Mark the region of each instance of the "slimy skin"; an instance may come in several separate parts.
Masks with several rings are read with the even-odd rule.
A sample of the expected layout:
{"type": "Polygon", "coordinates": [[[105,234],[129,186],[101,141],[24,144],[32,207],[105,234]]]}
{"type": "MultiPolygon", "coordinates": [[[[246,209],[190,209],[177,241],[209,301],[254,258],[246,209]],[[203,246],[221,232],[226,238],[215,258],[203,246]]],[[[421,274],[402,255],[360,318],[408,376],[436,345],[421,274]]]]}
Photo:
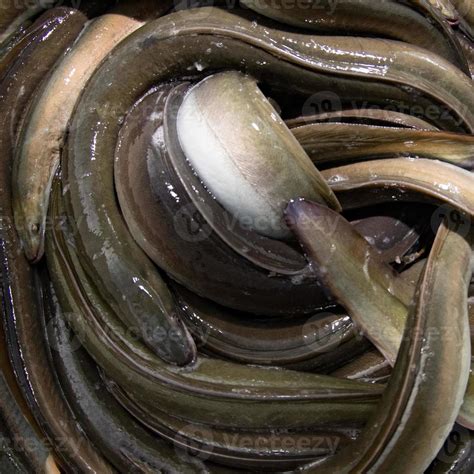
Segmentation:
{"type": "Polygon", "coordinates": [[[259,233],[278,239],[291,235],[283,220],[283,210],[289,200],[296,195],[326,204],[341,211],[339,203],[326,183],[272,106],[257,86],[255,80],[235,71],[231,71],[209,76],[194,86],[187,92],[179,109],[177,119],[177,128],[179,140],[184,152],[192,167],[218,201],[234,215],[259,233]]]}
{"type": "Polygon", "coordinates": [[[37,282],[23,253],[13,221],[11,201],[11,169],[13,158],[13,149],[22,116],[41,83],[79,34],[87,20],[85,16],[76,10],[65,8],[57,8],[49,11],[30,28],[35,32],[33,36],[26,35],[28,39],[17,56],[7,69],[7,73],[0,86],[0,124],[0,214],[2,218],[0,223],[2,267],[2,301],[5,313],[3,322],[9,350],[10,359],[23,394],[40,425],[47,428],[46,434],[53,445],[61,445],[61,451],[56,452],[59,462],[75,466],[82,471],[111,472],[108,465],[83,436],[63,399],[50,366],[47,350],[43,343],[42,330],[38,314],[39,308],[38,303],[37,282]]]}
{"type": "MultiPolygon", "coordinates": [[[[422,255],[431,244],[429,206],[415,205],[416,223],[389,224],[403,194],[417,202],[440,202],[474,217],[473,177],[465,169],[433,159],[391,157],[413,146],[417,153],[470,166],[470,135],[462,138],[454,132],[474,133],[474,92],[472,81],[449,61],[420,47],[392,40],[313,35],[241,13],[203,7],[173,14],[138,27],[114,14],[100,19],[111,23],[96,31],[94,21],[75,44],[76,64],[65,54],[86,22],[77,11],[61,10],[14,44],[21,53],[0,52],[0,265],[6,346],[21,393],[55,452],[38,443],[32,469],[55,473],[65,470],[110,474],[116,470],[229,474],[225,467],[320,472],[421,473],[427,468],[456,420],[473,428],[473,384],[468,386],[471,355],[466,296],[473,270],[472,242],[442,223],[428,258],[403,275],[394,270],[422,255]],[[294,197],[279,233],[260,236],[250,260],[239,252],[214,227],[197,246],[178,238],[176,219],[183,207],[191,209],[191,219],[209,222],[196,203],[204,185],[192,196],[173,157],[178,141],[176,109],[166,107],[189,86],[198,89],[225,75],[224,88],[237,104],[225,121],[225,154],[240,143],[232,138],[232,118],[251,125],[259,106],[280,126],[269,142],[238,131],[247,149],[265,156],[259,167],[247,158],[238,164],[247,168],[232,191],[252,181],[244,206],[257,208],[257,214],[274,213],[281,222],[282,202],[294,197]],[[439,127],[443,132],[392,128],[360,136],[393,141],[371,151],[373,160],[318,172],[287,127],[256,86],[282,104],[282,117],[298,115],[302,101],[319,92],[332,91],[349,107],[367,106],[421,107],[421,119],[390,116],[408,126],[439,127]],[[335,340],[307,336],[304,319],[320,303],[342,303],[348,314],[331,317],[315,314],[320,329],[335,340]],[[312,435],[326,438],[335,434],[341,445],[335,457],[323,459],[334,450],[299,444],[312,435]],[[136,120],[154,93],[169,91],[164,108],[148,110],[146,120],[136,120]],[[86,56],[96,54],[94,32],[110,39],[110,51],[101,50],[91,69],[86,56]],[[381,209],[357,209],[371,191],[383,203],[398,201],[381,209]],[[278,253],[266,259],[264,239],[281,238],[278,253]],[[274,168],[266,146],[287,147],[274,168]],[[207,461],[190,462],[181,450],[196,447],[195,453],[207,461]],[[258,102],[256,110],[234,96],[243,92],[258,102]],[[194,329],[208,325],[200,351],[194,329]],[[170,282],[170,277],[188,287],[191,299],[170,282]],[[379,217],[366,235],[361,220],[379,217]],[[387,257],[374,242],[396,246],[387,257]],[[443,137],[445,148],[428,146],[435,137],[443,137]],[[358,325],[367,337],[360,342],[354,333],[358,325]],[[368,352],[369,338],[383,354],[368,352]],[[319,203],[297,200],[299,192],[319,203]],[[221,312],[208,301],[228,306],[221,312]],[[450,337],[438,337],[447,326],[450,337]],[[363,429],[365,433],[345,450],[363,429]]],[[[186,127],[217,117],[224,97],[210,89],[194,102],[202,114],[188,114],[186,127]]],[[[333,131],[334,124],[317,124],[298,137],[312,141],[315,127],[333,131]]],[[[8,466],[17,463],[20,471],[33,470],[12,451],[8,466]]],[[[0,419],[8,418],[10,398],[0,400],[0,419]]],[[[216,192],[228,209],[239,207],[216,192]]],[[[200,143],[201,159],[209,149],[200,143]]],[[[236,176],[226,176],[224,189],[236,176]]],[[[189,157],[193,148],[182,141],[189,157]]]]}
{"type": "Polygon", "coordinates": [[[351,205],[349,196],[354,190],[372,192],[374,196],[374,202],[386,202],[391,200],[396,187],[411,196],[418,195],[415,199],[447,204],[471,216],[474,216],[474,200],[473,173],[448,163],[422,158],[391,158],[384,160],[376,160],[350,164],[325,170],[322,173],[344,204],[347,196],[347,206],[358,206],[354,200],[351,205]]]}
{"type": "Polygon", "coordinates": [[[13,174],[13,199],[15,223],[20,235],[27,258],[34,263],[40,260],[44,252],[44,238],[47,211],[52,180],[59,163],[68,124],[79,96],[93,72],[112,49],[124,38],[144,23],[116,14],[107,14],[91,22],[62,61],[56,67],[52,75],[39,93],[27,120],[27,126],[22,134],[15,159],[13,174]]]}
{"type": "MultiPolygon", "coordinates": [[[[313,374],[275,368],[264,368],[246,365],[200,356],[195,364],[182,368],[165,363],[129,333],[106,304],[83,269],[74,248],[70,243],[70,235],[58,229],[50,229],[46,241],[46,251],[55,291],[64,314],[88,352],[111,379],[120,382],[120,387],[137,402],[159,406],[161,410],[171,413],[178,412],[180,418],[191,424],[203,424],[210,428],[236,428],[244,430],[290,428],[294,430],[344,425],[357,426],[366,419],[382,390],[380,386],[313,374]]],[[[60,191],[53,192],[51,212],[55,215],[60,212],[61,200],[60,191]]]]}
{"type": "Polygon", "coordinates": [[[448,60],[467,74],[469,69],[459,44],[454,33],[444,19],[442,15],[424,0],[418,0],[410,1],[411,5],[406,5],[390,0],[379,0],[375,2],[368,0],[310,0],[294,4],[290,9],[284,0],[241,0],[241,4],[274,20],[302,29],[313,31],[319,34],[329,34],[349,33],[355,36],[374,36],[402,41],[425,49],[448,60]]]}
{"type": "Polygon", "coordinates": [[[25,122],[27,125],[23,131],[17,148],[13,172],[13,200],[15,224],[22,240],[24,250],[29,261],[36,264],[42,257],[44,252],[44,237],[51,184],[59,163],[66,136],[68,124],[77,101],[87,82],[95,70],[115,46],[144,24],[144,20],[157,17],[168,8],[168,1],[161,2],[157,6],[155,2],[141,2],[140,9],[136,8],[136,3],[130,0],[122,2],[109,13],[92,20],[85,28],[66,56],[56,65],[51,76],[38,93],[25,122]]]}
{"type": "Polygon", "coordinates": [[[316,166],[323,164],[327,166],[333,166],[337,163],[348,163],[360,160],[380,159],[386,157],[393,158],[397,156],[428,158],[447,162],[463,168],[472,169],[474,165],[474,137],[470,135],[437,131],[418,130],[355,124],[333,123],[318,123],[292,128],[292,132],[316,166]]]}
{"type": "Polygon", "coordinates": [[[163,101],[168,106],[170,97],[178,89],[165,84],[156,91],[143,98],[127,115],[119,134],[114,160],[114,185],[120,206],[121,214],[134,241],[155,264],[175,280],[192,291],[221,305],[250,313],[275,316],[313,313],[315,309],[327,306],[329,298],[322,292],[316,277],[304,278],[307,263],[302,254],[280,241],[271,241],[272,247],[266,245],[268,238],[242,242],[247,249],[255,249],[253,257],[272,251],[273,262],[278,259],[279,267],[274,266],[275,273],[282,267],[298,271],[304,275],[293,279],[291,274],[278,274],[278,278],[269,278],[269,269],[255,264],[229,246],[200,212],[196,200],[207,198],[204,203],[216,221],[227,219],[232,223],[232,215],[221,215],[225,210],[216,203],[206,190],[200,191],[200,184],[183,156],[172,162],[173,144],[179,145],[176,134],[170,134],[173,122],[167,118],[176,117],[174,110],[163,110],[163,101]],[[178,163],[186,170],[180,174],[174,165],[178,163]],[[184,183],[186,178],[194,178],[186,189],[184,183]],[[198,196],[193,200],[189,193],[190,187],[198,196]],[[288,260],[296,265],[290,267],[288,260]]]}
{"type": "Polygon", "coordinates": [[[116,469],[122,472],[129,472],[139,465],[154,471],[177,472],[188,474],[195,473],[210,473],[203,462],[197,458],[191,462],[181,456],[171,444],[154,436],[128,414],[107,389],[96,365],[83,348],[77,347],[77,340],[70,337],[70,330],[56,300],[52,301],[50,319],[45,322],[50,329],[47,335],[47,342],[53,349],[52,354],[55,370],[58,376],[64,396],[87,436],[116,469]]]}
{"type": "MultiPolygon", "coordinates": [[[[153,266],[130,235],[117,204],[113,178],[114,152],[120,127],[127,112],[152,86],[183,75],[188,76],[198,70],[241,69],[243,60],[248,74],[272,85],[293,83],[296,91],[312,91],[331,86],[336,93],[348,98],[368,96],[375,102],[389,100],[441,104],[456,118],[460,127],[474,129],[474,94],[471,80],[449,63],[418,48],[384,40],[360,39],[355,45],[351,39],[342,37],[321,37],[295,34],[290,38],[280,31],[257,26],[235,14],[211,8],[173,14],[149,23],[116,47],[94,74],[81,96],[74,114],[68,144],[68,159],[64,171],[65,183],[70,186],[66,194],[68,214],[77,225],[76,237],[79,251],[87,273],[93,278],[113,309],[124,322],[131,317],[146,324],[155,320],[155,315],[172,314],[172,308],[163,309],[165,290],[153,266]],[[441,78],[435,84],[432,80],[433,73],[441,78]],[[120,77],[124,80],[110,82],[110,77],[120,77]],[[413,100],[413,89],[419,92],[413,100]]],[[[173,360],[167,350],[161,346],[163,356],[173,360]]],[[[180,361],[190,360],[181,353],[180,361]]]]}
{"type": "Polygon", "coordinates": [[[370,109],[359,108],[359,109],[336,110],[328,112],[322,112],[311,115],[305,115],[292,119],[286,120],[286,124],[292,129],[295,129],[307,125],[330,122],[343,123],[352,123],[357,124],[362,122],[371,125],[383,125],[381,126],[428,130],[439,130],[427,121],[414,116],[390,110],[370,109]]]}
{"type": "MultiPolygon", "coordinates": [[[[347,308],[348,312],[363,332],[374,344],[391,364],[394,365],[402,342],[402,337],[413,296],[413,283],[394,272],[392,268],[381,260],[379,252],[375,249],[341,216],[322,206],[304,201],[296,201],[288,205],[288,222],[300,239],[309,259],[315,264],[315,268],[324,269],[321,274],[321,278],[340,304],[347,308]],[[330,241],[322,237],[329,233],[331,237],[330,241]]],[[[471,429],[474,425],[472,405],[472,379],[465,394],[465,401],[459,414],[458,423],[471,429]]],[[[412,170],[413,175],[418,175],[418,171],[412,170]]],[[[464,239],[458,236],[458,240],[464,239]]]]}
{"type": "MultiPolygon", "coordinates": [[[[453,426],[462,404],[469,376],[471,351],[467,307],[467,293],[472,272],[471,265],[471,246],[463,237],[442,224],[439,230],[418,286],[414,305],[411,309],[400,349],[391,378],[381,403],[359,438],[345,450],[330,459],[315,462],[302,468],[300,472],[329,473],[369,472],[380,473],[417,473],[424,472],[441,447],[453,426]]],[[[303,245],[313,254],[312,244],[308,239],[311,233],[298,227],[301,222],[311,216],[313,209],[319,216],[318,206],[300,200],[289,206],[288,213],[294,223],[294,229],[301,236],[303,245]]]]}

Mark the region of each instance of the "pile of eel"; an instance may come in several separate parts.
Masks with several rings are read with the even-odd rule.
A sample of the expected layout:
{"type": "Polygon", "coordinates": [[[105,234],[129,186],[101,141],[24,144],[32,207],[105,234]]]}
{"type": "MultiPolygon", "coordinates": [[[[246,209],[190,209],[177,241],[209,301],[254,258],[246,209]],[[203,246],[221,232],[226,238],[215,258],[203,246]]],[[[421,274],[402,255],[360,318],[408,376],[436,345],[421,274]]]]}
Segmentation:
{"type": "Polygon", "coordinates": [[[202,0],[28,1],[0,0],[0,263],[1,267],[0,384],[0,473],[226,473],[253,472],[340,473],[474,473],[474,376],[471,372],[471,344],[474,339],[473,221],[474,217],[474,3],[469,0],[202,0]]]}

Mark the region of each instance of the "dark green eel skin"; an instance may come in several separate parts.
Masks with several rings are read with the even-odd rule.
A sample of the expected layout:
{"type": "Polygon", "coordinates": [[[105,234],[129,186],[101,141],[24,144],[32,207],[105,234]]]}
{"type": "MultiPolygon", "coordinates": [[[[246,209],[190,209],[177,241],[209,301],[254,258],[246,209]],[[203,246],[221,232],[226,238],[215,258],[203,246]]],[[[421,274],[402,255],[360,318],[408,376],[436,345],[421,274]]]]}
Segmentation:
{"type": "Polygon", "coordinates": [[[40,309],[35,288],[35,277],[21,251],[21,247],[12,220],[10,171],[13,154],[12,150],[21,118],[37,88],[56,62],[77,37],[87,19],[84,15],[76,10],[65,8],[57,8],[49,11],[32,25],[33,35],[26,34],[28,40],[23,42],[21,52],[9,64],[4,78],[0,86],[0,148],[2,152],[0,163],[0,197],[2,268],[2,300],[4,308],[3,323],[9,347],[10,358],[21,388],[33,413],[55,447],[60,449],[57,456],[84,470],[95,469],[109,472],[108,466],[101,460],[79,431],[57,389],[41,336],[41,328],[38,316],[40,309]]]}
{"type": "Polygon", "coordinates": [[[176,13],[148,24],[119,45],[92,77],[79,102],[72,122],[68,150],[69,155],[64,168],[66,181],[69,185],[67,196],[69,216],[76,222],[78,251],[87,273],[97,282],[101,292],[121,320],[139,327],[146,342],[166,360],[181,364],[189,363],[193,356],[190,339],[176,317],[169,292],[151,264],[129,234],[117,205],[114,192],[113,171],[114,151],[119,130],[127,112],[140,97],[155,84],[184,75],[189,76],[198,68],[204,70],[228,68],[242,69],[272,86],[292,82],[296,90],[305,91],[332,86],[335,92],[348,99],[369,96],[374,101],[413,101],[413,91],[418,90],[415,100],[426,105],[440,103],[452,112],[440,120],[448,126],[454,126],[451,118],[457,117],[458,126],[472,129],[474,125],[474,96],[470,80],[448,63],[414,47],[372,39],[359,39],[355,52],[353,43],[345,37],[321,37],[295,34],[288,38],[280,31],[254,25],[239,15],[212,8],[176,13]],[[156,328],[180,336],[156,341],[146,328],[156,328]],[[442,71],[443,75],[434,87],[430,77],[442,71]],[[204,11],[209,13],[207,19],[197,24],[193,18],[202,17],[204,11]],[[110,82],[109,77],[123,77],[122,81],[110,82]]]}
{"type": "MultiPolygon", "coordinates": [[[[149,258],[181,284],[199,294],[228,307],[252,313],[276,315],[312,311],[327,304],[328,300],[314,277],[304,278],[307,263],[302,254],[285,243],[260,237],[254,232],[241,232],[239,242],[231,247],[222,235],[212,229],[205,216],[200,214],[196,200],[200,199],[210,210],[216,220],[232,222],[232,217],[213,199],[204,199],[210,194],[203,189],[193,202],[187,193],[190,188],[196,190],[202,185],[195,176],[191,186],[184,186],[169,156],[171,152],[164,142],[156,145],[163,121],[160,109],[172,87],[165,85],[142,99],[127,116],[120,134],[115,157],[115,183],[122,213],[130,233],[149,258]],[[238,246],[254,250],[251,257],[246,258],[244,252],[235,251],[238,246]],[[292,276],[301,274],[301,284],[294,285],[292,276]],[[274,278],[269,278],[270,268],[276,273],[274,278]],[[289,275],[282,274],[283,263],[289,275]],[[184,220],[183,207],[190,222],[184,220]]],[[[233,225],[231,231],[224,230],[226,236],[237,230],[233,225]]]]}
{"type": "Polygon", "coordinates": [[[331,122],[352,124],[414,129],[421,130],[439,130],[424,119],[401,112],[397,112],[393,110],[388,110],[360,108],[361,109],[350,109],[326,111],[315,110],[313,114],[302,115],[285,121],[289,128],[295,128],[318,123],[333,123],[331,122]]]}
{"type": "Polygon", "coordinates": [[[278,319],[268,317],[256,318],[252,315],[231,311],[202,298],[180,286],[170,282],[176,296],[177,302],[183,309],[183,315],[195,338],[200,341],[199,348],[206,352],[244,363],[277,366],[300,370],[313,370],[325,373],[338,367],[362,352],[367,348],[367,344],[357,338],[351,320],[341,309],[337,308],[308,316],[296,317],[282,317],[278,319]]]}
{"type": "MultiPolygon", "coordinates": [[[[22,472],[34,471],[41,472],[48,466],[54,467],[55,463],[49,443],[43,435],[30,410],[19,387],[12,367],[9,360],[8,346],[3,329],[3,320],[0,329],[0,433],[1,443],[0,452],[3,457],[1,462],[7,463],[7,458],[11,458],[8,462],[16,462],[19,468],[24,465],[22,472]]],[[[8,310],[2,296],[2,317],[8,310]]],[[[4,255],[0,250],[0,256],[4,255]]]]}
{"type": "Polygon", "coordinates": [[[373,202],[389,202],[395,200],[394,195],[401,200],[428,202],[444,205],[448,205],[469,215],[474,215],[474,189],[472,185],[472,173],[457,166],[436,160],[421,158],[389,158],[385,159],[355,163],[323,170],[323,174],[338,195],[345,208],[358,207],[360,202],[351,199],[350,195],[354,196],[356,190],[361,203],[367,200],[366,194],[370,194],[373,202]]]}
{"type": "MultiPolygon", "coordinates": [[[[235,254],[211,233],[202,239],[183,238],[173,225],[169,225],[182,206],[197,205],[190,214],[194,217],[201,210],[207,226],[218,227],[219,222],[231,219],[203,186],[187,164],[181,150],[176,147],[177,138],[173,132],[177,106],[181,97],[180,89],[186,90],[186,83],[173,88],[174,84],[165,84],[139,101],[128,115],[121,130],[115,161],[115,183],[123,214],[132,235],[145,252],[163,269],[197,293],[204,293],[208,298],[222,302],[229,290],[229,282],[235,271],[241,268],[235,254]],[[217,272],[219,263],[228,267],[233,262],[232,269],[217,272]],[[174,211],[163,214],[164,203],[174,211]],[[189,195],[195,194],[192,203],[186,199],[186,190],[189,195]],[[157,153],[157,136],[161,145],[157,153]],[[171,173],[173,169],[177,172],[178,178],[171,173]],[[203,278],[194,278],[201,273],[203,278]]],[[[281,365],[290,368],[322,368],[328,361],[327,357],[313,356],[328,349],[322,341],[327,331],[318,328],[319,338],[310,345],[302,341],[309,336],[304,330],[308,317],[300,317],[297,324],[294,318],[279,326],[277,321],[271,322],[273,330],[268,341],[262,340],[270,335],[270,330],[255,332],[270,323],[269,319],[258,320],[252,315],[231,315],[228,311],[187,292],[187,302],[181,299],[181,306],[195,337],[205,336],[204,349],[232,359],[253,363],[281,365]],[[299,338],[289,338],[291,330],[298,331],[299,338]],[[288,342],[293,346],[282,346],[288,342]]],[[[250,260],[264,269],[266,264],[257,256],[260,249],[246,234],[239,235],[246,249],[256,250],[250,260]]],[[[247,290],[246,302],[249,298],[247,285],[250,278],[256,279],[248,271],[239,273],[233,283],[237,289],[247,290]]],[[[273,304],[281,308],[288,304],[288,293],[272,296],[273,304]]],[[[348,334],[343,323],[338,337],[335,333],[330,343],[338,345],[348,334]]],[[[347,351],[346,362],[353,350],[358,351],[357,343],[338,348],[338,355],[347,351]]],[[[359,231],[376,240],[370,233],[369,224],[363,221],[356,225],[359,231]]],[[[260,290],[276,283],[265,277],[256,287],[260,290]]],[[[258,243],[266,254],[272,252],[262,238],[258,243]]],[[[404,255],[401,247],[392,249],[396,256],[404,255]]],[[[388,219],[380,223],[381,228],[391,225],[388,219]]],[[[238,244],[231,247],[244,257],[246,253],[237,250],[238,244]]],[[[221,229],[217,233],[230,245],[221,229]]],[[[316,285],[312,293],[315,298],[319,289],[316,285]]],[[[227,300],[227,307],[235,304],[234,300],[227,300]]],[[[274,251],[272,255],[281,258],[282,254],[274,251]]],[[[311,315],[313,321],[318,316],[311,315]]],[[[230,230],[235,234],[235,227],[230,230]]],[[[276,266],[272,269],[278,273],[276,266]]]]}
{"type": "MultiPolygon", "coordinates": [[[[316,375],[273,368],[264,368],[235,364],[202,356],[192,367],[180,368],[164,363],[141,344],[123,327],[110,310],[82,269],[70,234],[65,235],[56,228],[46,239],[48,265],[57,295],[66,317],[93,358],[113,380],[118,382],[131,398],[143,404],[151,404],[166,412],[177,413],[189,423],[205,424],[216,428],[263,429],[315,429],[342,425],[358,426],[372,410],[373,401],[378,399],[381,388],[373,385],[316,375]]],[[[58,196],[53,197],[53,212],[57,212],[58,196]]]]}
{"type": "Polygon", "coordinates": [[[112,381],[108,380],[107,384],[108,388],[115,396],[126,410],[157,434],[178,446],[187,450],[194,449],[199,452],[201,456],[220,464],[253,471],[270,470],[279,472],[293,469],[306,462],[333,454],[344,445],[348,444],[358,432],[353,430],[335,429],[296,433],[261,432],[230,431],[208,427],[196,424],[189,425],[186,421],[163,412],[156,408],[136,403],[112,381]]]}
{"type": "Polygon", "coordinates": [[[326,166],[331,167],[337,164],[374,159],[401,157],[414,157],[429,158],[447,162],[467,169],[472,170],[474,165],[474,137],[466,134],[420,130],[406,129],[359,124],[331,123],[320,123],[303,125],[292,129],[293,133],[317,167],[326,166]]]}
{"type": "Polygon", "coordinates": [[[356,36],[370,35],[402,41],[424,48],[447,59],[469,75],[469,69],[455,34],[447,23],[439,13],[424,1],[412,1],[407,4],[391,0],[340,0],[336,1],[326,0],[309,0],[291,3],[284,0],[240,0],[241,4],[261,14],[280,22],[296,27],[311,30],[318,33],[349,34],[356,36]]]}
{"type": "Polygon", "coordinates": [[[10,463],[11,467],[9,472],[16,472],[14,468],[18,469],[18,472],[27,473],[33,470],[40,472],[44,469],[47,463],[50,453],[44,443],[37,435],[21,411],[17,402],[10,390],[10,388],[2,373],[0,374],[0,465],[2,468],[10,463]]]}
{"type": "MultiPolygon", "coordinates": [[[[412,306],[392,376],[376,412],[357,441],[332,459],[314,462],[300,470],[321,473],[371,472],[390,473],[401,472],[414,473],[423,472],[442,446],[452,427],[461,407],[470,372],[470,335],[467,311],[467,292],[472,274],[471,261],[471,245],[466,239],[448,228],[447,223],[443,223],[439,229],[428,260],[418,284],[415,302],[412,306]],[[446,319],[449,315],[450,322],[450,334],[446,334],[446,319]]],[[[289,204],[287,215],[294,230],[299,234],[303,224],[313,217],[317,218],[320,206],[303,201],[289,204]]],[[[310,250],[306,228],[302,235],[302,244],[310,250]]]]}
{"type": "Polygon", "coordinates": [[[93,361],[84,349],[78,346],[77,338],[71,336],[71,331],[67,326],[65,320],[52,290],[51,295],[47,303],[51,311],[49,321],[46,321],[48,340],[55,367],[64,395],[82,428],[93,443],[115,468],[121,472],[132,472],[137,469],[141,472],[190,473],[201,473],[210,472],[197,457],[193,462],[187,462],[184,453],[179,453],[163,440],[153,435],[122,409],[116,400],[108,391],[93,361]]]}
{"type": "Polygon", "coordinates": [[[4,431],[0,431],[0,464],[2,467],[2,471],[6,474],[27,474],[29,471],[28,467],[21,458],[19,458],[18,454],[11,449],[8,445],[8,441],[9,437],[4,431]]]}
{"type": "MultiPolygon", "coordinates": [[[[183,313],[186,323],[199,343],[200,350],[242,362],[274,365],[301,370],[318,370],[321,374],[340,368],[344,371],[343,365],[367,347],[360,338],[356,338],[350,320],[346,319],[345,312],[337,308],[328,308],[326,312],[297,317],[282,316],[277,320],[271,317],[259,317],[229,310],[199,296],[180,286],[170,282],[183,313]]],[[[385,263],[393,262],[397,259],[411,261],[410,248],[414,247],[413,252],[417,256],[418,242],[431,225],[424,219],[420,219],[419,215],[430,211],[430,207],[415,205],[410,206],[410,211],[400,209],[397,213],[394,209],[390,210],[399,218],[388,216],[367,217],[353,222],[354,232],[361,234],[374,245],[377,250],[379,259],[385,263]]],[[[416,282],[420,266],[417,264],[401,274],[402,278],[409,280],[412,287],[416,282]]]]}
{"type": "MultiPolygon", "coordinates": [[[[230,359],[243,362],[283,366],[289,368],[305,370],[317,370],[322,373],[339,368],[367,347],[361,339],[355,337],[351,321],[341,309],[331,308],[324,312],[300,317],[282,317],[277,320],[271,317],[263,317],[257,318],[253,315],[229,310],[199,296],[180,286],[170,282],[183,313],[186,323],[199,343],[200,350],[208,351],[230,359]]],[[[353,223],[356,230],[372,242],[381,251],[379,258],[387,263],[392,262],[397,258],[405,258],[404,253],[421,238],[415,229],[403,221],[410,222],[409,213],[404,212],[399,215],[401,220],[390,217],[369,217],[353,223]],[[394,246],[387,249],[387,241],[394,246]]],[[[428,209],[418,207],[413,210],[411,221],[418,220],[420,212],[428,209]]],[[[412,273],[417,271],[418,265],[414,265],[413,270],[404,271],[401,277],[410,279],[412,273]]]]}
{"type": "MultiPolygon", "coordinates": [[[[471,415],[462,397],[471,403],[474,384],[468,385],[470,361],[466,292],[471,276],[471,244],[444,224],[439,229],[429,257],[399,275],[388,264],[395,262],[400,270],[422,256],[432,241],[421,230],[429,224],[424,213],[419,226],[394,225],[385,215],[375,222],[343,222],[351,229],[327,244],[324,254],[331,257],[331,243],[351,243],[352,231],[364,234],[339,266],[357,283],[363,272],[369,275],[360,288],[372,297],[364,303],[343,277],[333,280],[323,261],[316,276],[313,255],[307,223],[319,219],[318,208],[304,201],[293,201],[288,210],[289,223],[311,258],[309,265],[294,241],[278,242],[211,223],[211,237],[199,243],[178,242],[173,217],[185,202],[202,227],[213,213],[224,219],[225,211],[216,201],[207,213],[204,187],[190,171],[177,144],[174,115],[189,84],[221,70],[234,69],[253,75],[265,91],[275,97],[290,84],[296,100],[331,89],[350,110],[359,105],[423,110],[421,117],[365,112],[362,123],[352,110],[293,119],[293,131],[317,166],[332,167],[321,172],[351,216],[369,203],[413,200],[421,211],[424,202],[449,204],[474,216],[472,177],[464,168],[472,169],[472,134],[474,130],[474,89],[455,33],[427,1],[379,2],[344,0],[316,22],[302,9],[282,9],[279,2],[245,0],[241,2],[277,22],[236,9],[232,13],[215,7],[175,13],[145,25],[120,44],[99,67],[82,93],[71,123],[60,170],[53,183],[46,232],[46,261],[33,269],[25,258],[12,220],[10,171],[17,135],[38,88],[81,31],[88,17],[70,8],[52,9],[30,26],[25,25],[0,45],[0,197],[3,324],[12,368],[28,406],[26,410],[0,374],[0,472],[56,472],[56,463],[66,472],[225,473],[245,469],[254,471],[367,472],[472,472],[472,454],[465,441],[447,458],[442,446],[456,420],[472,427],[471,415]],[[358,337],[348,314],[358,323],[377,306],[392,310],[383,325],[376,318],[372,329],[390,332],[379,338],[366,331],[386,359],[363,337],[358,337]],[[440,341],[430,331],[442,328],[448,313],[457,337],[440,341]],[[332,446],[300,446],[308,437],[337,440],[332,446]],[[163,145],[154,156],[148,144],[157,130],[164,135],[163,145]],[[381,253],[381,227],[394,239],[393,247],[381,253]],[[318,332],[309,345],[305,327],[314,316],[318,332]],[[361,37],[315,36],[314,32],[342,32],[361,33],[361,37]],[[34,446],[10,445],[14,436],[32,437],[34,446]],[[342,153],[341,142],[356,133],[356,145],[342,153]],[[26,420],[32,414],[46,439],[26,420]],[[335,310],[329,315],[315,314],[315,307],[335,310]],[[348,308],[347,314],[334,306],[336,298],[348,308]],[[417,28],[401,28],[409,19],[417,28]]],[[[87,1],[83,11],[99,11],[106,6],[87,1]]]]}

